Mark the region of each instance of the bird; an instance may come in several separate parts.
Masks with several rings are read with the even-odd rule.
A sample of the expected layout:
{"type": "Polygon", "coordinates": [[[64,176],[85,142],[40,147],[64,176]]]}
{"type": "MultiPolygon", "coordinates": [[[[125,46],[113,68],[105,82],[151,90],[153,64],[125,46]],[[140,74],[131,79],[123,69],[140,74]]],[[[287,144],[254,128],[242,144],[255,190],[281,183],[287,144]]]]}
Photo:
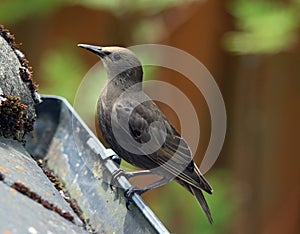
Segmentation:
{"type": "Polygon", "coordinates": [[[144,170],[133,172],[126,172],[120,169],[114,173],[112,178],[113,184],[118,175],[124,174],[127,178],[141,175],[150,174],[156,174],[162,178],[149,185],[142,188],[133,186],[125,191],[125,195],[128,199],[135,193],[140,195],[149,190],[165,184],[172,180],[174,180],[195,196],[209,222],[213,223],[211,212],[202,191],[212,195],[213,190],[198,168],[192,158],[191,150],[186,142],[168,120],[159,108],[143,90],[143,71],[141,62],[133,52],[127,48],[115,46],[100,46],[85,44],[78,44],[78,46],[87,50],[95,54],[99,57],[103,64],[107,74],[106,84],[100,93],[97,105],[97,123],[100,131],[105,141],[117,155],[129,163],[144,170]]]}

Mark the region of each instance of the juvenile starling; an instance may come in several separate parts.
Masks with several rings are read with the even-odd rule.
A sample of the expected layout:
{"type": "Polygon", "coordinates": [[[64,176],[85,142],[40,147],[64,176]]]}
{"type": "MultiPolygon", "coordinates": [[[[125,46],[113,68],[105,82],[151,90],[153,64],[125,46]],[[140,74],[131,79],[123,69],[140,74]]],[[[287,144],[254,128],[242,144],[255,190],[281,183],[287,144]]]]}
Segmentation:
{"type": "Polygon", "coordinates": [[[134,172],[121,172],[128,178],[134,176],[145,174],[157,174],[163,178],[143,188],[132,187],[125,191],[125,197],[130,198],[134,192],[141,194],[151,189],[167,183],[173,179],[194,195],[205,213],[210,223],[213,222],[208,205],[203,195],[202,190],[212,195],[212,189],[201,173],[192,159],[190,149],[185,141],[170,123],[154,102],[142,91],[143,72],[141,63],[134,53],[125,48],[119,47],[102,47],[83,44],[77,45],[94,53],[99,56],[103,63],[108,77],[106,84],[99,97],[97,108],[97,119],[100,131],[106,142],[119,156],[131,164],[145,170],[134,172]]]}

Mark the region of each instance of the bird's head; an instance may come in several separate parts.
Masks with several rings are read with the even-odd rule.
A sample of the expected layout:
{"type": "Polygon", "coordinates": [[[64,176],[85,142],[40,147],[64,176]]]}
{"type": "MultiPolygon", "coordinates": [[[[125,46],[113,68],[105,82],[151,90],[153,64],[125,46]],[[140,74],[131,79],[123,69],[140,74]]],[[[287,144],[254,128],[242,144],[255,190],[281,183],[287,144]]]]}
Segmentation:
{"type": "Polygon", "coordinates": [[[126,76],[131,80],[133,79],[139,82],[142,80],[142,67],[141,63],[134,53],[128,49],[122,47],[112,46],[106,47],[96,46],[84,44],[78,44],[79,47],[86,49],[99,56],[103,63],[108,75],[108,79],[112,79],[117,76],[126,76]]]}

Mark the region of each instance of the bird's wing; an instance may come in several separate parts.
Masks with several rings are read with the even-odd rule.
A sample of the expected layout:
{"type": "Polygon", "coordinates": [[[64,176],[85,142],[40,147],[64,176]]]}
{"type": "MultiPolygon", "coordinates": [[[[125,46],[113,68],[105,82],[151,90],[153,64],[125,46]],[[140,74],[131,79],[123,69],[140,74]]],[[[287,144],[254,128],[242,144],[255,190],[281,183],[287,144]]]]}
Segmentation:
{"type": "MultiPolygon", "coordinates": [[[[138,148],[140,155],[144,155],[152,160],[153,164],[161,167],[176,177],[197,188],[202,189],[209,193],[213,191],[198,169],[195,165],[191,157],[191,152],[186,142],[171,125],[166,118],[152,101],[148,101],[141,103],[136,103],[131,99],[129,100],[123,99],[115,103],[113,108],[117,114],[117,123],[119,127],[128,132],[126,121],[129,127],[129,134],[137,143],[143,143],[143,147],[138,148]]],[[[132,144],[132,142],[127,138],[128,144],[132,144]]]]}
{"type": "Polygon", "coordinates": [[[184,139],[177,135],[174,136],[174,137],[166,140],[164,145],[158,150],[160,165],[173,174],[178,178],[195,187],[199,189],[202,189],[210,194],[213,192],[211,187],[201,173],[197,166],[191,158],[191,153],[187,144],[184,139]],[[178,144],[178,148],[176,148],[175,144],[178,144]],[[178,142],[178,138],[180,139],[179,143],[178,142]]]}

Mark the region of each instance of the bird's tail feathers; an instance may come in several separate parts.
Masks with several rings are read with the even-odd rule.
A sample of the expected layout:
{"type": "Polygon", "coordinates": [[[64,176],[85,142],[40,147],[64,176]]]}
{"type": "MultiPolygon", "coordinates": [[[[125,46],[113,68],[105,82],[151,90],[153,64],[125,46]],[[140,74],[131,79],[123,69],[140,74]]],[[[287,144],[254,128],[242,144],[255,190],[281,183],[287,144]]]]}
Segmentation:
{"type": "Polygon", "coordinates": [[[200,180],[201,188],[208,193],[211,194],[213,193],[213,189],[212,188],[209,184],[208,182],[204,177],[200,171],[196,164],[195,165],[194,170],[197,175],[198,176],[200,180]]]}
{"type": "Polygon", "coordinates": [[[213,221],[209,207],[201,190],[191,185],[189,185],[189,187],[192,193],[193,193],[201,207],[206,216],[211,224],[213,223],[213,221]]]}

